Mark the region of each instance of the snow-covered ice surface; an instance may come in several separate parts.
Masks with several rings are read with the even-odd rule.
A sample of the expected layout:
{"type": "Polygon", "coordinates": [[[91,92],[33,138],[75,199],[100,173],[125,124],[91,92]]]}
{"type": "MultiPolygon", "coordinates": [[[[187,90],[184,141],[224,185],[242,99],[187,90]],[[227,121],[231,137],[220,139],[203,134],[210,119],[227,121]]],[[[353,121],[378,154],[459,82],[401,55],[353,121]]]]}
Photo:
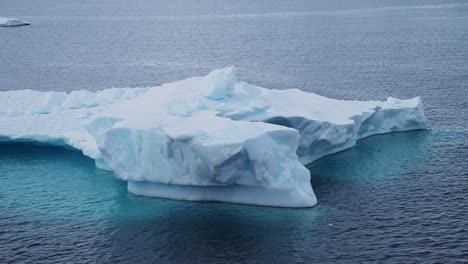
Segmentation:
{"type": "Polygon", "coordinates": [[[79,150],[85,155],[95,159],[97,167],[113,171],[117,177],[127,181],[129,191],[140,195],[196,201],[204,200],[287,207],[308,207],[316,204],[316,198],[310,184],[310,172],[303,166],[326,155],[352,147],[358,139],[372,135],[391,132],[430,128],[430,124],[424,115],[422,104],[419,97],[407,100],[389,98],[385,101],[345,101],[331,99],[294,89],[288,90],[272,90],[237,81],[234,66],[223,69],[215,70],[203,77],[196,77],[155,87],[143,88],[115,88],[94,92],[85,91],[63,92],[41,92],[29,90],[0,92],[0,141],[29,141],[64,146],[79,150]]]}
{"type": "Polygon", "coordinates": [[[10,27],[17,26],[30,25],[30,23],[19,19],[14,18],[0,17],[0,27],[10,27]]]}

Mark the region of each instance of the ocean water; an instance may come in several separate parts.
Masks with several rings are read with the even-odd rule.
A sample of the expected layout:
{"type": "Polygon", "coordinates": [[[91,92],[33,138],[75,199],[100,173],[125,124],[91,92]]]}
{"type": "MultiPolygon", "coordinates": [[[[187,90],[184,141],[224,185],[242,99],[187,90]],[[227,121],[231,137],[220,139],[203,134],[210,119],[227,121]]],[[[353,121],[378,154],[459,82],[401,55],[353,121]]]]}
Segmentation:
{"type": "Polygon", "coordinates": [[[238,67],[239,79],[270,88],[298,88],[330,97],[346,99],[383,99],[389,96],[404,98],[421,96],[434,129],[377,136],[362,140],[352,149],[326,157],[309,165],[319,205],[308,209],[282,209],[220,203],[197,203],[140,197],[127,193],[125,184],[110,173],[95,168],[93,161],[76,152],[53,147],[18,144],[0,144],[0,263],[362,263],[468,263],[468,25],[468,3],[464,1],[278,1],[132,1],[12,1],[0,0],[0,16],[20,17],[33,23],[30,27],[0,28],[0,91],[23,89],[70,91],[80,89],[96,90],[112,87],[133,87],[154,85],[206,73],[215,68],[233,65],[238,67]]]}

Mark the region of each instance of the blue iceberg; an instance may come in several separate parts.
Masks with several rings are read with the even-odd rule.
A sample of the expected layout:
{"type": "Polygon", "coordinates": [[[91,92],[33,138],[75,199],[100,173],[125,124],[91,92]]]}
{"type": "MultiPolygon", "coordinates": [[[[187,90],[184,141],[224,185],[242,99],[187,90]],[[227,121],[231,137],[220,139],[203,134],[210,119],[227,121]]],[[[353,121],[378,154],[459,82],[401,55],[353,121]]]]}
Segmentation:
{"type": "Polygon", "coordinates": [[[285,90],[272,90],[237,81],[234,67],[216,70],[203,77],[195,77],[154,87],[136,88],[115,88],[94,92],[84,90],[70,92],[43,92],[28,90],[0,92],[0,141],[29,141],[62,146],[79,150],[96,161],[96,165],[100,168],[113,171],[117,177],[128,182],[128,191],[138,195],[195,201],[217,201],[280,207],[310,207],[317,203],[310,181],[310,172],[303,166],[321,157],[352,147],[359,139],[377,134],[429,128],[430,124],[425,117],[420,97],[404,100],[389,97],[386,101],[350,101],[336,100],[295,89],[285,90]]]}

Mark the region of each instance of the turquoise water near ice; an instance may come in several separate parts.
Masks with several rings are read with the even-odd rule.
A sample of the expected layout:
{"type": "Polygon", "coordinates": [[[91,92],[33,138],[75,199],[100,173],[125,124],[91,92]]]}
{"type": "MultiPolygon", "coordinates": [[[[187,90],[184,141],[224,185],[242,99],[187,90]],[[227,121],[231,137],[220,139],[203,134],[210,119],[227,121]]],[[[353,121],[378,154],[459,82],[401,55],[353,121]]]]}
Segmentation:
{"type": "Polygon", "coordinates": [[[93,161],[76,152],[59,148],[24,144],[0,144],[0,262],[65,263],[225,263],[244,262],[280,263],[301,262],[354,262],[369,261],[384,262],[443,261],[447,263],[466,260],[467,236],[466,222],[468,209],[466,201],[467,181],[467,166],[464,157],[468,155],[468,132],[436,129],[432,131],[420,131],[383,135],[361,140],[355,148],[322,159],[309,165],[313,185],[319,201],[318,205],[311,209],[283,209],[219,203],[174,201],[135,196],[126,191],[126,183],[115,178],[112,173],[96,169],[93,161]]]}
{"type": "Polygon", "coordinates": [[[239,79],[273,89],[297,88],[329,97],[341,99],[378,100],[391,96],[403,98],[421,96],[427,116],[433,124],[433,130],[383,135],[361,140],[356,147],[321,159],[309,165],[312,177],[311,182],[318,199],[318,206],[307,209],[281,209],[219,203],[197,203],[140,197],[127,193],[125,182],[119,181],[111,173],[94,168],[94,162],[79,153],[59,148],[18,144],[0,144],[0,263],[370,263],[467,263],[468,259],[468,42],[468,4],[461,0],[429,0],[339,1],[335,0],[183,1],[148,0],[16,1],[0,0],[0,16],[18,17],[30,21],[32,26],[0,29],[0,91],[25,89],[70,91],[81,89],[97,90],[112,87],[149,86],[207,73],[214,68],[237,65],[239,79]]]}

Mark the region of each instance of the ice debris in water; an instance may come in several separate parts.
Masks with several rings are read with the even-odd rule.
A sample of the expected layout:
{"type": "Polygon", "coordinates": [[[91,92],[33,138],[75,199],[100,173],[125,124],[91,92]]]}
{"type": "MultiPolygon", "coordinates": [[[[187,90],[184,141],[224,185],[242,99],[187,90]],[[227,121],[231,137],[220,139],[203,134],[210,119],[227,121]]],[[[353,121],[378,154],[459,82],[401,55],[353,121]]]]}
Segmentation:
{"type": "Polygon", "coordinates": [[[17,26],[30,25],[30,23],[19,19],[14,18],[0,17],[0,27],[10,27],[17,26]]]}

